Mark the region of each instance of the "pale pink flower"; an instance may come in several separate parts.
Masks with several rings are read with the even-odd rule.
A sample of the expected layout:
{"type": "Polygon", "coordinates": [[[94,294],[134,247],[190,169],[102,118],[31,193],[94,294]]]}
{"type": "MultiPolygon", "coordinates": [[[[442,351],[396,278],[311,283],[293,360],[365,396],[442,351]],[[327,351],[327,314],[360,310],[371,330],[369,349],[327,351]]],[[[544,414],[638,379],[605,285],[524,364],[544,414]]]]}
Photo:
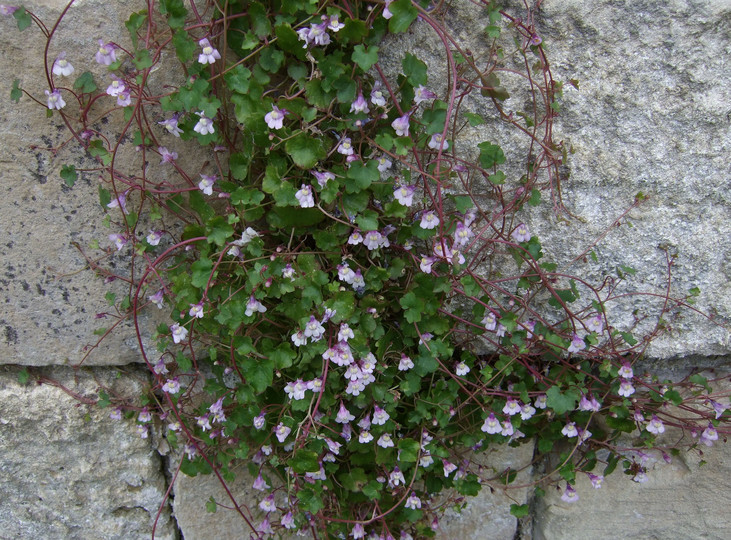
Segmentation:
{"type": "Polygon", "coordinates": [[[281,129],[283,126],[283,122],[285,115],[287,111],[285,110],[279,109],[276,105],[272,105],[272,111],[265,115],[265,121],[270,129],[281,129]]]}
{"type": "Polygon", "coordinates": [[[343,155],[349,156],[354,154],[354,150],[353,148],[351,139],[348,137],[343,137],[340,142],[337,148],[337,152],[343,155]]]}
{"type": "Polygon", "coordinates": [[[210,43],[208,39],[204,38],[197,43],[201,46],[202,50],[198,58],[198,62],[205,65],[208,64],[213,64],[217,60],[222,58],[218,50],[213,47],[210,43]]]}
{"type": "Polygon", "coordinates": [[[195,318],[204,318],[203,299],[199,303],[195,304],[190,304],[189,316],[195,318]]]}
{"type": "Polygon", "coordinates": [[[428,230],[436,228],[440,222],[439,218],[434,211],[428,211],[422,215],[420,223],[420,227],[423,229],[428,230]]]}
{"type": "Polygon", "coordinates": [[[502,427],[499,420],[495,417],[494,413],[491,412],[489,416],[485,420],[480,430],[489,434],[494,434],[498,433],[502,431],[502,427]]]}
{"type": "Polygon", "coordinates": [[[409,124],[410,116],[408,113],[396,119],[390,124],[396,132],[397,136],[409,136],[409,124]]]}
{"type": "Polygon", "coordinates": [[[50,111],[55,109],[59,110],[63,108],[66,104],[61,94],[60,90],[55,89],[51,92],[45,89],[45,93],[47,97],[47,106],[50,111]]]}
{"type": "Polygon", "coordinates": [[[211,176],[201,174],[201,180],[198,184],[199,189],[206,195],[212,195],[213,191],[213,186],[217,179],[215,175],[211,176]]]}
{"type": "Polygon", "coordinates": [[[179,344],[187,338],[188,330],[184,327],[176,323],[170,326],[170,331],[171,331],[174,343],[179,344]]]}
{"type": "Polygon", "coordinates": [[[585,344],[584,340],[575,333],[574,333],[570,344],[567,350],[570,353],[576,353],[581,351],[585,348],[585,344]]]}
{"type": "Polygon", "coordinates": [[[300,206],[303,208],[310,208],[315,206],[315,203],[311,187],[305,184],[301,184],[301,188],[295,194],[295,196],[299,202],[300,206]]]}
{"type": "Polygon", "coordinates": [[[120,95],[127,88],[124,82],[116,76],[112,74],[110,76],[112,80],[111,84],[107,87],[106,92],[109,96],[116,97],[120,95]]]}
{"type": "Polygon", "coordinates": [[[394,198],[401,204],[409,208],[413,203],[413,198],[416,191],[416,186],[399,186],[394,192],[394,198]]]}
{"type": "Polygon", "coordinates": [[[514,240],[516,242],[520,243],[529,241],[531,238],[531,234],[529,230],[527,225],[521,222],[511,234],[511,236],[514,240]]]}
{"type": "Polygon", "coordinates": [[[202,135],[213,134],[215,130],[214,127],[213,122],[210,118],[206,117],[204,111],[200,111],[195,114],[200,117],[198,122],[194,127],[194,131],[202,135]]]}
{"type": "Polygon", "coordinates": [[[419,104],[423,102],[423,101],[435,99],[437,96],[436,94],[428,89],[424,85],[419,85],[415,90],[414,103],[419,104]]]}
{"type": "Polygon", "coordinates": [[[576,502],[579,498],[579,497],[575,490],[568,483],[564,492],[560,498],[564,501],[570,503],[576,502]]]}
{"type": "Polygon", "coordinates": [[[363,113],[367,114],[370,112],[368,106],[367,102],[364,98],[362,92],[358,94],[358,97],[352,103],[350,109],[350,113],[363,113]]]}
{"type": "Polygon", "coordinates": [[[115,53],[116,46],[111,43],[105,43],[100,39],[98,40],[99,46],[95,56],[95,60],[100,64],[109,66],[116,61],[116,51],[115,53]]]}
{"type": "Polygon", "coordinates": [[[74,68],[72,64],[66,60],[66,52],[61,52],[57,57],[54,62],[52,70],[54,75],[63,76],[69,76],[74,72],[74,68]]]}
{"type": "Polygon", "coordinates": [[[646,427],[647,431],[654,434],[660,434],[664,432],[665,428],[663,422],[654,414],[651,419],[648,423],[646,427]]]}
{"type": "Polygon", "coordinates": [[[587,327],[590,332],[602,333],[603,328],[603,320],[601,315],[597,315],[587,320],[587,327]]]}

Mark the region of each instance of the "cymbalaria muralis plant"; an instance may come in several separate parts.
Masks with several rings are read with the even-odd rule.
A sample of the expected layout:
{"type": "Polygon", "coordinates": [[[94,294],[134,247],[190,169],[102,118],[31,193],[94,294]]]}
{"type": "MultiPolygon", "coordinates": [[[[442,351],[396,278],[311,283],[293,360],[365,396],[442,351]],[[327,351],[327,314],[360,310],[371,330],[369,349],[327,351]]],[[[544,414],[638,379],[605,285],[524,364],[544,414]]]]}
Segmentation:
{"type": "MultiPolygon", "coordinates": [[[[23,30],[35,22],[46,38],[47,89],[24,89],[16,79],[10,98],[28,96],[65,124],[74,142],[96,161],[92,168],[65,164],[60,175],[72,187],[80,174],[100,179],[99,193],[110,234],[95,247],[103,256],[86,258],[94,272],[128,283],[128,296],[107,295],[119,321],[132,318],[151,381],[148,391],[133,402],[101,389],[99,403],[112,409],[111,418],[135,417],[142,438],[162,423],[161,435],[182,456],[178,470],[190,475],[215,473],[231,499],[207,503],[235,508],[254,539],[307,530],[317,538],[422,538],[436,536],[442,511],[485,489],[511,490],[517,471],[483,468],[479,455],[500,445],[536,444],[536,457],[551,456],[555,466],[533,482],[537,494],[555,485],[569,503],[582,496],[574,487],[577,476],[586,474],[595,488],[619,465],[637,483],[647,479],[646,460],[653,452],[666,458],[683,447],[701,448],[720,438],[729,413],[699,373],[674,384],[638,371],[637,363],[676,308],[691,309],[693,296],[666,299],[655,326],[643,337],[613,326],[605,306],[623,295],[619,287],[632,268],[598,285],[561,272],[543,256],[539,235],[519,219],[524,206],[548,205],[570,220],[562,202],[559,169],[568,150],[552,140],[552,121],[560,110],[561,84],[555,81],[530,9],[514,15],[485,0],[471,2],[486,18],[481,55],[466,50],[448,30],[450,3],[421,1],[275,0],[185,3],[181,0],[161,0],[128,17],[129,46],[100,39],[74,51],[55,49],[72,1],[51,27],[21,7],[0,6],[23,30]],[[380,65],[397,35],[415,30],[434,33],[442,44],[447,80],[431,81],[427,64],[411,52],[400,58],[400,75],[380,65]],[[511,165],[499,143],[464,136],[467,129],[498,127],[523,139],[527,153],[511,165]],[[236,500],[227,485],[246,468],[260,497],[248,506],[236,500]],[[169,321],[154,329],[143,326],[140,313],[169,312],[169,321]],[[504,104],[512,91],[526,97],[525,111],[508,111],[504,104]],[[104,265],[105,256],[128,263],[126,276],[104,265]],[[662,436],[668,427],[681,434],[670,442],[662,436]],[[143,346],[152,338],[158,350],[143,346]]],[[[518,518],[529,512],[526,504],[510,509],[518,518]]],[[[116,325],[99,331],[102,340],[116,325]]]]}

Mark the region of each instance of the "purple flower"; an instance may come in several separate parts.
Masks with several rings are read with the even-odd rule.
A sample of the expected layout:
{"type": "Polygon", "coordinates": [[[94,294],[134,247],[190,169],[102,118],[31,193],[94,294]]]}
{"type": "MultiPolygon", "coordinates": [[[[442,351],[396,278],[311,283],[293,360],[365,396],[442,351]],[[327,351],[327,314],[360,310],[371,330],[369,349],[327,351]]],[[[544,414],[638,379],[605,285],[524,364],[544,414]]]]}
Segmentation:
{"type": "Polygon", "coordinates": [[[489,416],[485,420],[480,430],[489,434],[496,434],[502,432],[502,427],[499,420],[495,417],[494,413],[491,412],[489,416]]]}
{"type": "Polygon", "coordinates": [[[378,160],[378,164],[377,168],[381,173],[385,172],[389,169],[391,168],[392,164],[391,160],[390,160],[384,155],[385,156],[381,156],[378,160]]]}
{"type": "Polygon", "coordinates": [[[358,94],[358,97],[352,103],[350,109],[350,113],[363,113],[367,114],[370,112],[368,106],[367,102],[364,98],[362,92],[358,94]]]}
{"type": "Polygon", "coordinates": [[[713,400],[709,400],[716,414],[716,419],[720,419],[723,414],[729,407],[713,400]]]}
{"type": "Polygon", "coordinates": [[[329,18],[323,14],[322,19],[327,22],[327,28],[336,33],[340,30],[345,27],[345,24],[339,22],[339,16],[336,14],[329,17],[329,18]]]}
{"type": "Polygon", "coordinates": [[[276,436],[280,443],[283,443],[284,441],[291,432],[291,428],[287,426],[280,422],[274,430],[276,436]]]}
{"type": "Polygon", "coordinates": [[[431,273],[432,266],[436,260],[434,257],[428,257],[422,254],[420,261],[420,270],[428,274],[431,273]]]}
{"type": "Polygon", "coordinates": [[[201,180],[198,184],[199,189],[206,195],[212,195],[213,189],[214,184],[217,179],[215,175],[211,176],[201,174],[201,180]]]}
{"type": "Polygon", "coordinates": [[[618,392],[619,396],[628,397],[635,393],[635,389],[632,384],[630,380],[623,379],[620,384],[618,392]]]}
{"type": "Polygon", "coordinates": [[[485,315],[481,322],[484,326],[487,331],[492,331],[496,329],[497,323],[497,317],[492,311],[488,311],[485,315]]]}
{"type": "Polygon", "coordinates": [[[709,423],[707,428],[703,431],[700,437],[700,441],[707,446],[713,446],[713,441],[717,441],[719,437],[717,431],[711,423],[709,423]]]}
{"type": "Polygon", "coordinates": [[[407,508],[410,508],[415,510],[421,508],[421,500],[416,496],[414,492],[412,492],[410,496],[407,499],[404,506],[407,508]]]}
{"type": "Polygon", "coordinates": [[[107,208],[111,209],[116,208],[120,208],[124,214],[128,214],[128,211],[126,207],[126,197],[127,191],[119,193],[116,198],[111,201],[107,204],[107,208]]]}
{"type": "Polygon", "coordinates": [[[116,61],[115,45],[111,43],[104,43],[102,39],[98,39],[99,47],[95,56],[96,61],[100,64],[109,66],[116,61]]]}
{"type": "Polygon", "coordinates": [[[533,34],[530,39],[529,41],[531,46],[536,46],[542,43],[542,39],[539,35],[535,34],[533,34]]]}
{"type": "Polygon", "coordinates": [[[416,186],[402,186],[397,188],[394,192],[394,198],[401,204],[409,208],[413,203],[413,198],[416,191],[416,186]]]}
{"type": "Polygon", "coordinates": [[[439,224],[440,220],[434,211],[428,211],[422,215],[420,223],[420,227],[423,229],[428,230],[436,228],[439,224]]]}
{"type": "Polygon", "coordinates": [[[592,332],[601,333],[603,329],[603,320],[601,315],[596,315],[588,320],[586,324],[589,331],[592,332]]]}
{"type": "Polygon", "coordinates": [[[365,234],[363,244],[370,250],[374,250],[379,248],[383,243],[383,238],[380,232],[376,231],[370,231],[365,234]]]}
{"type": "Polygon", "coordinates": [[[593,487],[596,489],[600,489],[602,485],[602,483],[604,479],[603,475],[593,475],[595,474],[588,473],[588,475],[593,487]]]}
{"type": "Polygon", "coordinates": [[[579,334],[574,333],[570,344],[567,350],[570,353],[576,353],[581,351],[585,348],[585,344],[582,338],[577,335],[579,334]]]}
{"type": "Polygon", "coordinates": [[[360,231],[359,230],[355,230],[350,235],[347,243],[350,245],[358,245],[362,243],[363,243],[364,239],[360,231]]]}
{"type": "Polygon", "coordinates": [[[328,27],[327,23],[322,23],[317,25],[315,24],[311,24],[308,37],[310,42],[314,43],[316,45],[324,46],[330,43],[330,37],[326,30],[328,27]]]}
{"type": "Polygon", "coordinates": [[[162,236],[162,231],[156,231],[150,230],[149,234],[146,237],[147,242],[152,246],[156,246],[160,243],[162,236]]]}
{"type": "Polygon", "coordinates": [[[414,103],[419,104],[424,101],[434,99],[438,96],[437,95],[422,85],[419,85],[415,90],[414,103]]]}
{"type": "Polygon", "coordinates": [[[455,365],[455,374],[458,376],[462,376],[467,375],[470,371],[470,369],[462,360],[455,365]]]}
{"type": "Polygon", "coordinates": [[[179,113],[175,113],[172,118],[162,121],[158,122],[158,124],[163,125],[167,131],[178,138],[183,131],[178,127],[178,123],[179,113]]]}
{"type": "Polygon", "coordinates": [[[262,313],[267,311],[267,309],[261,302],[257,300],[253,294],[252,294],[246,306],[245,315],[250,316],[257,312],[262,313]]]}
{"type": "Polygon", "coordinates": [[[381,90],[381,86],[380,81],[376,81],[372,89],[370,96],[371,103],[377,106],[385,107],[386,103],[386,100],[381,90]]]}
{"type": "Polygon", "coordinates": [[[358,523],[356,523],[353,527],[353,528],[350,535],[351,536],[356,540],[360,539],[365,538],[365,530],[362,524],[358,523]]]}
{"type": "Polygon", "coordinates": [[[474,235],[473,231],[471,230],[469,226],[461,222],[458,222],[456,228],[454,235],[454,246],[461,247],[467,245],[471,239],[474,235]]]}
{"type": "Polygon", "coordinates": [[[9,16],[19,9],[19,6],[11,6],[0,4],[0,15],[7,16],[9,16]]]}
{"type": "Polygon", "coordinates": [[[47,106],[50,111],[55,109],[59,110],[63,108],[66,104],[61,95],[60,90],[55,89],[51,92],[45,89],[45,93],[47,97],[47,106]]]}
{"type": "Polygon", "coordinates": [[[217,60],[222,58],[218,50],[211,46],[209,40],[204,38],[197,43],[202,47],[202,51],[198,58],[198,62],[202,64],[213,64],[217,60]]]}
{"type": "Polygon", "coordinates": [[[109,234],[109,240],[113,242],[115,246],[118,251],[122,249],[126,244],[128,240],[126,236],[122,234],[109,234]]]}
{"type": "Polygon", "coordinates": [[[385,5],[383,10],[382,15],[385,19],[390,19],[392,16],[393,18],[393,14],[394,13],[390,12],[389,7],[393,0],[385,0],[385,5]]]}
{"type": "Polygon", "coordinates": [[[148,297],[149,300],[153,303],[157,305],[158,309],[162,309],[164,307],[163,290],[161,290],[163,289],[159,290],[154,294],[148,297]]]}
{"type": "Polygon", "coordinates": [[[274,499],[274,494],[270,494],[263,500],[259,504],[260,509],[266,512],[271,512],[276,510],[276,505],[274,499]]]}
{"type": "Polygon", "coordinates": [[[401,371],[406,371],[413,368],[414,364],[411,358],[402,353],[398,368],[401,371]]]}
{"type": "Polygon", "coordinates": [[[619,376],[625,379],[631,379],[633,376],[633,371],[629,363],[628,362],[624,362],[618,371],[618,376],[619,376]]]}
{"type": "Polygon", "coordinates": [[[194,131],[202,135],[213,134],[215,130],[214,129],[213,122],[210,118],[206,117],[204,111],[195,113],[200,117],[198,122],[194,128],[194,131]]]}
{"type": "Polygon", "coordinates": [[[594,396],[589,399],[587,396],[583,395],[582,396],[579,403],[578,409],[582,411],[592,411],[596,412],[600,410],[601,406],[594,396]]]}
{"type": "Polygon", "coordinates": [[[320,187],[325,187],[328,181],[335,179],[335,175],[330,172],[320,172],[313,170],[311,172],[315,177],[320,187]]]}
{"type": "Polygon", "coordinates": [[[160,163],[173,163],[178,157],[177,152],[173,152],[169,151],[166,147],[159,147],[158,150],[160,153],[162,159],[160,163]]]}
{"type": "Polygon", "coordinates": [[[126,88],[125,82],[113,74],[109,76],[113,79],[111,83],[106,90],[107,94],[113,97],[119,96],[126,88]]]}
{"type": "Polygon", "coordinates": [[[172,334],[173,340],[175,344],[181,343],[183,341],[187,338],[188,330],[184,327],[176,323],[169,327],[172,334]]]}
{"type": "Polygon", "coordinates": [[[665,428],[663,422],[654,414],[651,419],[648,423],[646,427],[647,431],[654,434],[660,434],[664,432],[665,428]]]}
{"type": "Polygon", "coordinates": [[[502,410],[503,413],[509,416],[511,416],[521,413],[522,405],[518,401],[508,397],[506,404],[502,410]]]}
{"type": "Polygon", "coordinates": [[[394,447],[395,446],[391,437],[388,433],[384,433],[377,441],[377,445],[382,446],[380,447],[385,448],[394,447]]]}
{"type": "Polygon", "coordinates": [[[372,424],[377,425],[382,425],[386,423],[390,418],[389,414],[383,409],[382,409],[377,405],[375,405],[374,411],[372,419],[372,424]]]}
{"type": "Polygon", "coordinates": [[[282,109],[279,109],[276,105],[272,105],[272,111],[265,115],[265,121],[270,129],[281,129],[283,126],[283,120],[287,111],[282,109]]]}
{"type": "Polygon", "coordinates": [[[319,341],[325,333],[325,329],[317,319],[313,316],[311,316],[309,322],[305,325],[304,336],[311,338],[313,342],[319,341]]]}
{"type": "Polygon", "coordinates": [[[566,502],[571,503],[575,502],[579,499],[578,495],[571,485],[567,484],[566,488],[564,492],[561,497],[562,500],[566,502]]]}
{"type": "Polygon", "coordinates": [[[349,156],[354,154],[354,148],[353,150],[351,139],[347,137],[343,137],[340,142],[337,148],[337,152],[343,155],[349,156]]]}
{"type": "Polygon", "coordinates": [[[287,514],[282,517],[280,521],[281,525],[287,529],[292,529],[296,528],[296,524],[294,518],[294,517],[291,511],[290,510],[287,514]]]}
{"type": "Polygon", "coordinates": [[[162,390],[167,393],[175,394],[179,392],[181,388],[179,381],[177,377],[167,380],[162,387],[162,390]]]}
{"type": "Polygon", "coordinates": [[[153,367],[153,371],[157,374],[159,375],[163,375],[169,373],[169,371],[166,366],[163,358],[161,357],[158,361],[153,367]]]}
{"type": "Polygon", "coordinates": [[[527,420],[531,418],[536,412],[536,410],[533,406],[528,403],[528,404],[523,405],[521,408],[521,412],[520,412],[522,421],[523,420],[527,420]]]}
{"type": "Polygon", "coordinates": [[[262,411],[258,416],[254,418],[253,423],[254,427],[258,430],[263,428],[265,424],[265,415],[262,411]]]}
{"type": "Polygon", "coordinates": [[[123,107],[129,106],[131,103],[131,96],[129,90],[125,90],[117,96],[117,105],[123,107]]]}
{"type": "Polygon", "coordinates": [[[396,132],[397,136],[409,136],[409,124],[410,116],[408,113],[396,119],[390,124],[396,132]]]}
{"type": "Polygon", "coordinates": [[[301,184],[301,188],[295,194],[295,196],[299,202],[302,208],[310,208],[315,206],[314,198],[311,187],[305,184],[301,184]]]}
{"type": "Polygon", "coordinates": [[[66,52],[61,52],[57,57],[54,62],[52,70],[54,75],[63,76],[68,76],[74,72],[74,68],[72,64],[66,60],[66,52]]]}
{"type": "Polygon", "coordinates": [[[122,409],[118,407],[114,409],[113,409],[111,413],[110,414],[110,419],[117,420],[121,420],[122,418],[122,409]]]}
{"type": "Polygon", "coordinates": [[[199,303],[195,304],[189,304],[190,308],[189,312],[189,316],[195,318],[204,318],[203,299],[199,303]]]}
{"type": "Polygon", "coordinates": [[[263,491],[269,488],[270,487],[266,482],[261,475],[261,473],[259,473],[259,474],[254,482],[252,486],[255,490],[263,491]]]}
{"type": "Polygon", "coordinates": [[[522,223],[511,233],[511,237],[517,242],[520,243],[529,241],[531,238],[531,234],[528,228],[528,226],[522,223]]]}

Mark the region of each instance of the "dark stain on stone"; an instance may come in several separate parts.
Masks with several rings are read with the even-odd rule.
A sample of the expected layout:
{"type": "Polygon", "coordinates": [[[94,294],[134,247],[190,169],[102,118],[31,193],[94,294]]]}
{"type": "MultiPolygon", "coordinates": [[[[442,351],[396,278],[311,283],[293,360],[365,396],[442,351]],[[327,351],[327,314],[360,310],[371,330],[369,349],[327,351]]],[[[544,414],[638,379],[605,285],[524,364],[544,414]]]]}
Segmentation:
{"type": "Polygon", "coordinates": [[[21,281],[21,285],[24,291],[26,291],[26,292],[30,290],[30,285],[25,281],[21,281]]]}
{"type": "Polygon", "coordinates": [[[5,340],[7,344],[13,344],[13,345],[18,343],[18,336],[16,331],[10,326],[6,325],[4,328],[4,332],[5,340]]]}
{"type": "Polygon", "coordinates": [[[39,282],[36,286],[37,293],[42,296],[45,296],[46,294],[46,290],[41,287],[40,283],[39,282]]]}

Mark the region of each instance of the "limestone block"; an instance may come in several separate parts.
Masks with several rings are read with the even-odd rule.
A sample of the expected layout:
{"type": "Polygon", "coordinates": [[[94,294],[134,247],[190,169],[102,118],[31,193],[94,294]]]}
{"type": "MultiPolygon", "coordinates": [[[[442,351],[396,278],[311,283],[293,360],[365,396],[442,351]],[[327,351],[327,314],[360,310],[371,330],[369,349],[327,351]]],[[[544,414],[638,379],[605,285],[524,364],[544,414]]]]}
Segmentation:
{"type": "MultiPolygon", "coordinates": [[[[102,226],[103,211],[98,198],[98,173],[81,173],[75,187],[68,188],[58,174],[63,164],[73,164],[79,169],[96,166],[93,161],[75,150],[60,116],[46,117],[44,109],[24,95],[16,105],[8,99],[13,80],[18,78],[21,86],[45,104],[44,89],[48,88],[43,65],[44,38],[33,26],[19,33],[12,17],[0,19],[0,72],[4,74],[0,86],[0,133],[3,143],[0,147],[0,228],[4,232],[0,248],[0,299],[5,307],[0,317],[0,362],[31,365],[76,364],[99,339],[93,332],[114,323],[113,317],[97,318],[97,314],[113,312],[103,297],[107,292],[124,295],[125,287],[121,280],[107,285],[89,270],[75,243],[96,259],[102,253],[89,248],[95,239],[103,249],[109,246],[108,234],[113,231],[102,226]]],[[[75,3],[51,43],[48,64],[63,50],[77,71],[69,78],[57,78],[57,86],[70,88],[77,76],[87,70],[93,72],[98,85],[106,83],[109,77],[93,59],[98,38],[127,45],[129,39],[123,23],[133,9],[140,9],[140,2],[111,2],[89,0],[75,3]]],[[[92,354],[85,364],[123,364],[140,360],[130,322],[124,321],[117,332],[92,354]]],[[[51,26],[68,2],[63,0],[28,1],[24,5],[51,26]]],[[[109,258],[112,267],[123,274],[127,258],[114,252],[109,258]]]]}
{"type": "MultiPolygon", "coordinates": [[[[518,520],[509,513],[511,504],[523,505],[527,503],[530,491],[526,486],[503,490],[497,484],[483,484],[482,491],[477,496],[466,499],[467,505],[460,513],[450,510],[441,521],[437,538],[459,538],[467,540],[480,540],[488,538],[496,540],[514,540],[519,528],[518,520]]],[[[529,443],[516,448],[500,446],[480,457],[486,470],[492,469],[500,475],[508,468],[519,472],[511,485],[522,486],[530,483],[532,472],[531,462],[533,455],[534,444],[529,443]]]]}
{"type": "MultiPolygon", "coordinates": [[[[564,141],[570,155],[562,167],[561,192],[566,209],[575,216],[557,215],[547,195],[537,209],[526,206],[519,216],[541,240],[546,259],[559,263],[558,272],[572,273],[598,286],[622,264],[636,271],[607,304],[611,325],[628,332],[639,318],[636,336],[652,331],[659,320],[669,271],[663,246],[673,256],[671,296],[683,297],[695,286],[701,291],[693,307],[716,318],[714,323],[690,310],[672,310],[662,317],[670,329],[646,349],[649,356],[668,360],[689,354],[710,356],[727,354],[731,345],[728,320],[731,316],[730,243],[731,132],[728,128],[729,79],[731,74],[728,62],[731,22],[729,3],[715,1],[633,2],[601,1],[594,2],[546,0],[535,13],[534,25],[542,38],[555,79],[564,83],[564,93],[554,127],[554,141],[564,141]],[[614,227],[614,222],[631,206],[640,191],[648,199],[614,227]],[[579,90],[568,83],[578,78],[579,90]],[[638,292],[660,296],[641,296],[638,292]]],[[[477,92],[463,103],[466,110],[481,113],[487,123],[476,128],[464,127],[455,143],[458,150],[477,156],[476,144],[485,140],[501,145],[506,155],[506,190],[515,189],[528,155],[527,139],[500,121],[490,103],[477,92]]],[[[429,68],[429,86],[443,98],[449,78],[443,46],[425,21],[417,21],[409,32],[389,39],[379,54],[385,72],[393,79],[400,70],[402,56],[408,51],[425,61],[429,68]]],[[[452,2],[439,22],[448,28],[479,65],[487,65],[488,41],[481,29],[489,24],[485,11],[469,2],[452,2]]],[[[527,97],[510,73],[498,73],[512,96],[503,103],[506,113],[524,111],[527,97]]],[[[511,1],[505,4],[506,11],[527,21],[523,2],[511,1]]],[[[489,211],[495,203],[485,197],[484,203],[489,211]]],[[[506,40],[503,45],[507,52],[513,46],[506,40]]],[[[582,301],[591,301],[587,290],[582,301]]]]}
{"type": "Polygon", "coordinates": [[[701,457],[693,453],[673,458],[669,465],[659,458],[648,469],[648,481],[639,484],[618,471],[606,478],[600,489],[594,489],[585,475],[578,475],[576,486],[579,500],[573,504],[560,500],[561,491],[549,490],[546,496],[538,501],[534,515],[533,540],[566,540],[596,538],[629,538],[636,540],[695,538],[727,539],[731,524],[727,511],[731,500],[731,447],[719,440],[713,448],[702,446],[705,465],[700,465],[701,457]]]}
{"type": "MultiPolygon", "coordinates": [[[[637,274],[629,279],[629,290],[663,294],[668,273],[663,246],[678,257],[672,267],[671,294],[683,297],[693,286],[702,290],[695,307],[715,316],[720,327],[689,311],[664,317],[673,329],[652,343],[647,354],[657,358],[670,358],[692,353],[703,355],[725,354],[730,347],[728,327],[731,310],[730,250],[731,182],[729,114],[731,68],[727,61],[731,32],[731,5],[718,1],[624,2],[604,1],[592,2],[550,0],[542,3],[536,22],[549,54],[554,76],[565,83],[560,115],[556,121],[555,138],[572,148],[562,184],[565,204],[578,218],[562,224],[547,212],[531,214],[529,223],[545,242],[546,250],[563,268],[606,230],[610,231],[594,250],[598,261],[577,261],[567,270],[598,279],[603,273],[616,275],[615,267],[622,264],[635,268],[637,274]],[[613,228],[612,223],[628,208],[639,191],[649,199],[613,228]],[[579,80],[579,90],[567,84],[571,78],[579,80]]],[[[630,295],[609,303],[610,317],[619,328],[627,329],[633,323],[633,312],[650,318],[642,325],[646,330],[656,323],[661,299],[630,295]]]]}
{"type": "MultiPolygon", "coordinates": [[[[133,422],[109,420],[109,409],[85,405],[68,393],[74,393],[82,398],[95,397],[100,384],[114,388],[115,393],[126,396],[139,393],[142,384],[133,377],[114,379],[115,371],[99,369],[75,372],[67,368],[52,368],[33,372],[46,378],[45,384],[18,384],[18,368],[2,367],[0,371],[0,513],[0,538],[115,539],[150,539],[155,518],[164,499],[166,484],[160,458],[148,440],[140,439],[133,422]]],[[[155,539],[173,540],[178,537],[166,502],[157,521],[155,539]]]]}

